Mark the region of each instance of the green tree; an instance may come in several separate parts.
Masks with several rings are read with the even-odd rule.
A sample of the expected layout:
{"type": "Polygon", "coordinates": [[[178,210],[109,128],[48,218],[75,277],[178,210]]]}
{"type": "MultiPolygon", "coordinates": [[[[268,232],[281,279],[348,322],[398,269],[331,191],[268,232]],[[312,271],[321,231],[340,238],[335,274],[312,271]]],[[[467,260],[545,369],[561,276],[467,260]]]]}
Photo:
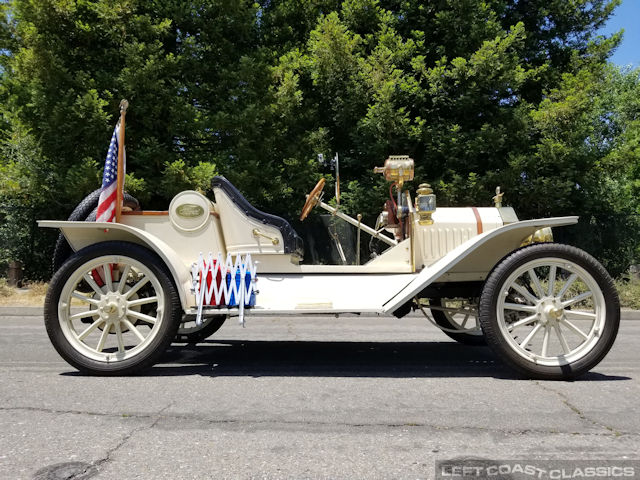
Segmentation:
{"type": "MultiPolygon", "coordinates": [[[[262,209],[295,217],[305,194],[320,176],[333,173],[317,164],[316,154],[340,152],[345,209],[370,219],[378,210],[389,186],[371,172],[388,154],[409,153],[416,161],[416,179],[434,184],[441,205],[489,204],[496,185],[501,185],[521,218],[579,213],[596,231],[604,218],[634,219],[638,172],[636,74],[611,72],[606,66],[607,57],[620,40],[620,34],[607,38],[596,34],[620,0],[441,0],[426,2],[411,0],[278,1],[178,0],[11,0],[0,4],[0,126],[2,183],[0,187],[3,257],[25,259],[36,250],[44,258],[51,238],[31,227],[33,220],[16,220],[16,212],[29,212],[29,218],[64,218],[84,195],[99,185],[100,171],[121,97],[132,103],[127,117],[128,186],[150,208],[164,208],[177,188],[205,188],[212,175],[221,172],[262,209]]],[[[632,219],[619,234],[592,241],[585,234],[567,233],[620,272],[638,244],[627,235],[634,225],[632,219]]]]}

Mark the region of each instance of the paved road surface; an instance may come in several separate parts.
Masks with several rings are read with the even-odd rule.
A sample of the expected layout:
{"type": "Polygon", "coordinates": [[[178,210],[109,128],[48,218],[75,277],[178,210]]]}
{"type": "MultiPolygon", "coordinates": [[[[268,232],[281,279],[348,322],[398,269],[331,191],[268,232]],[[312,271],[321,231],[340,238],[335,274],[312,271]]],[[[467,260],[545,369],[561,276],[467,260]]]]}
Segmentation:
{"type": "Polygon", "coordinates": [[[0,479],[120,478],[124,479],[277,478],[433,478],[435,461],[464,456],[499,459],[605,459],[640,458],[640,320],[623,320],[618,341],[604,362],[580,381],[569,383],[520,380],[496,361],[488,348],[458,345],[417,317],[399,320],[383,318],[250,319],[245,330],[230,320],[213,338],[197,346],[170,349],[163,362],[144,376],[131,378],[93,378],[80,375],[60,359],[50,345],[40,316],[0,316],[0,479]]]}

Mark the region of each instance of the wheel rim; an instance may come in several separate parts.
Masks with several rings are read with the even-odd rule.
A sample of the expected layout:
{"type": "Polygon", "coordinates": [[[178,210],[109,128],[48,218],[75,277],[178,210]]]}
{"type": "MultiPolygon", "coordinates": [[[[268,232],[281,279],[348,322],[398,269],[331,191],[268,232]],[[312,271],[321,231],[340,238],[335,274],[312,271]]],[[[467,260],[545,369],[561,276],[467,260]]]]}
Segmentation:
{"type": "Polygon", "coordinates": [[[579,265],[562,258],[544,258],[528,262],[516,269],[503,284],[498,300],[496,314],[500,330],[510,347],[522,357],[537,364],[547,366],[561,366],[573,363],[584,357],[594,348],[601,336],[606,318],[605,299],[594,277],[579,265]]]}
{"type": "Polygon", "coordinates": [[[130,257],[119,255],[107,255],[92,259],[74,270],[63,286],[58,305],[58,317],[61,330],[71,346],[85,357],[98,361],[109,363],[126,360],[144,351],[157,335],[163,322],[165,303],[165,293],[156,275],[142,263],[130,257]],[[80,307],[81,312],[72,312],[76,307],[80,307]]]}
{"type": "Polygon", "coordinates": [[[471,304],[468,300],[462,299],[441,299],[441,305],[429,305],[430,309],[442,312],[455,331],[454,333],[462,333],[475,336],[482,336],[483,334],[478,318],[478,310],[476,305],[471,304]]]}

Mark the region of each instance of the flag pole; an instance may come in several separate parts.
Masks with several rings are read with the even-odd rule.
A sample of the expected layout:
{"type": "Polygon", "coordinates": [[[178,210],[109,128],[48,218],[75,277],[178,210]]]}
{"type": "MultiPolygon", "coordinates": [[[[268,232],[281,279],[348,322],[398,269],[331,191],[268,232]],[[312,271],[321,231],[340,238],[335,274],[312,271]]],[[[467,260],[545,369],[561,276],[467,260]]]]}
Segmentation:
{"type": "Polygon", "coordinates": [[[125,134],[125,118],[128,105],[128,101],[124,99],[120,101],[120,123],[118,143],[118,151],[117,176],[116,202],[115,219],[116,224],[120,222],[123,202],[124,168],[124,156],[125,134]]]}

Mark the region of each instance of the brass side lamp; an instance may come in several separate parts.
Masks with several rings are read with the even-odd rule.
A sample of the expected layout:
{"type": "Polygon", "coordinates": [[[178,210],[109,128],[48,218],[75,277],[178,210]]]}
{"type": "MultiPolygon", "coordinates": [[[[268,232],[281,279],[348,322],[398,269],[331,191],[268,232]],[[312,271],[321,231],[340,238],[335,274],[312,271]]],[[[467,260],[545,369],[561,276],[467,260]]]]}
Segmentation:
{"type": "Polygon", "coordinates": [[[419,225],[430,225],[434,223],[432,216],[436,209],[436,196],[428,183],[422,183],[417,190],[417,196],[415,202],[417,212],[419,216],[419,225]]]}

